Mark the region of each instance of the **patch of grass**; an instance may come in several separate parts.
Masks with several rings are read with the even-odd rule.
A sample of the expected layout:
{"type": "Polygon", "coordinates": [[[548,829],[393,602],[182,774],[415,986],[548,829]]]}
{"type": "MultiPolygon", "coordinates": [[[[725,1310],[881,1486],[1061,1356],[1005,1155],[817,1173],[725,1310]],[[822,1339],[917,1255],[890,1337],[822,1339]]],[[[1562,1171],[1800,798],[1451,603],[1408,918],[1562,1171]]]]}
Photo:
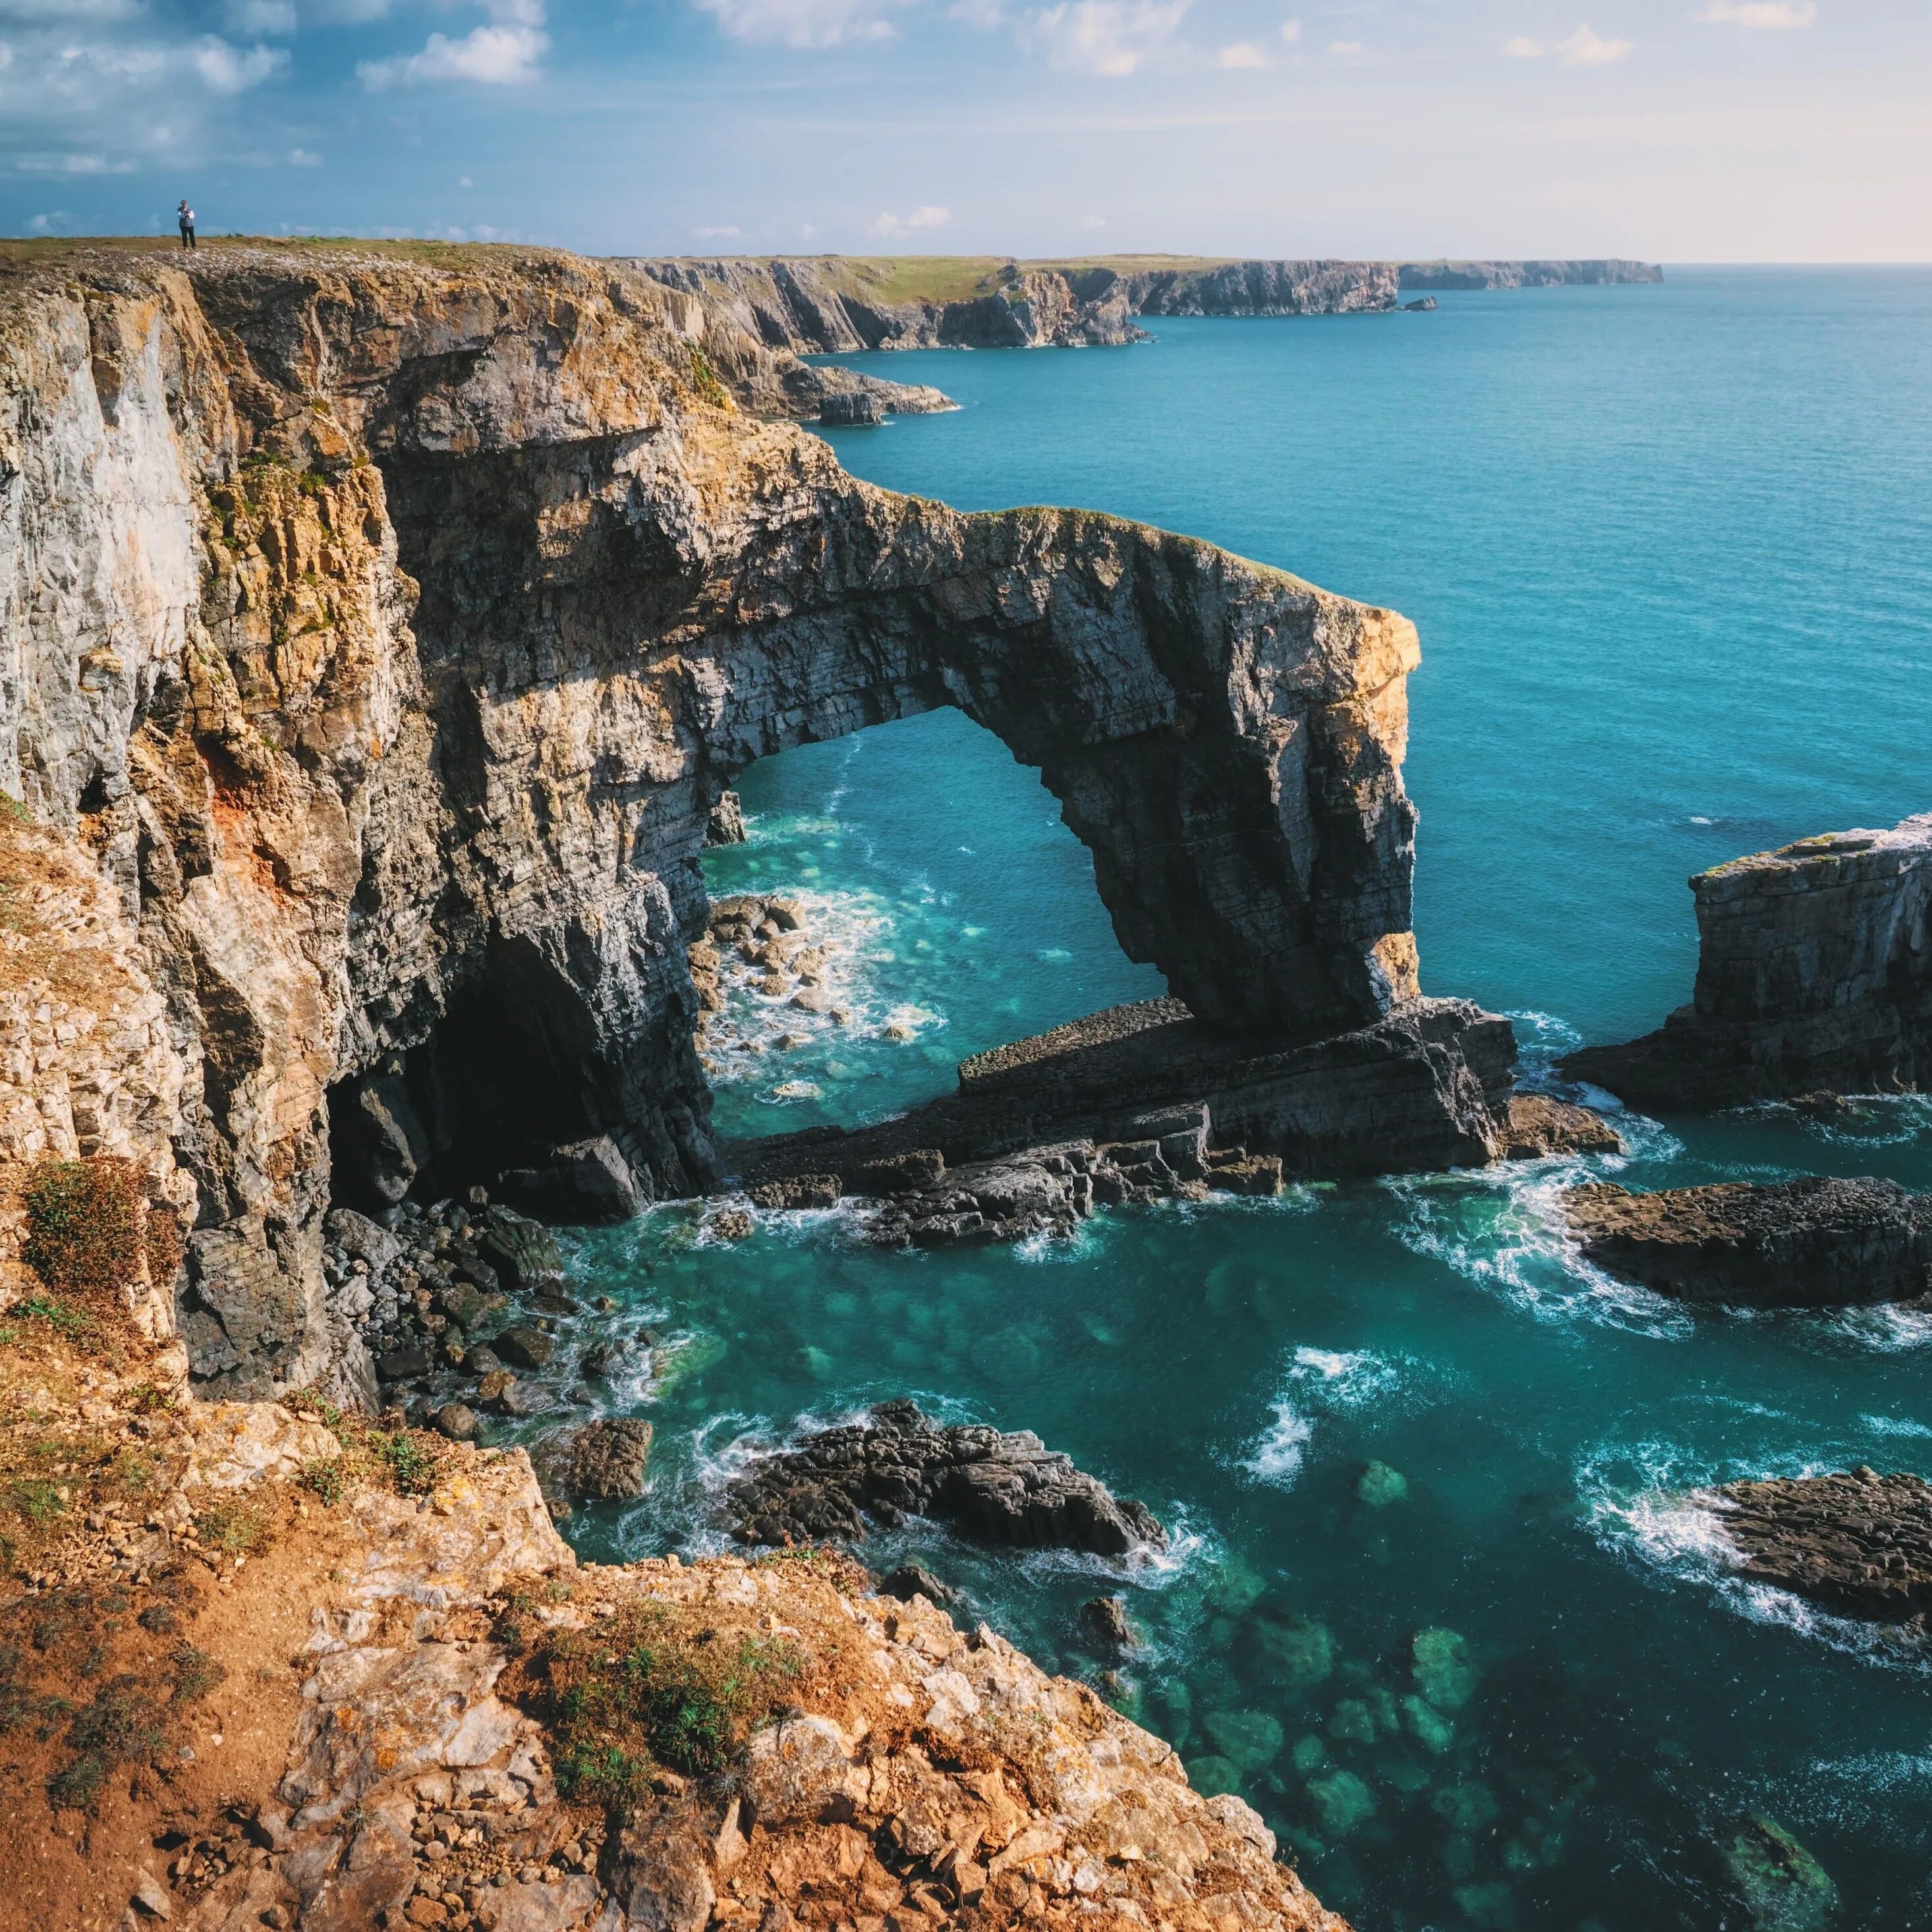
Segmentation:
{"type": "Polygon", "coordinates": [[[16,1479],[10,1487],[8,1501],[14,1513],[24,1522],[38,1527],[52,1522],[64,1512],[67,1505],[58,1493],[58,1486],[47,1479],[16,1479]]]}
{"type": "Polygon", "coordinates": [[[722,1630],[664,1606],[644,1606],[588,1631],[545,1633],[538,1638],[523,1667],[551,1731],[551,1754],[560,1790],[574,1800],[620,1808],[640,1796],[660,1765],[688,1774],[716,1774],[731,1762],[755,1725],[779,1706],[802,1668],[802,1659],[790,1643],[754,1630],[722,1630]]]}
{"type": "Polygon", "coordinates": [[[250,1556],[265,1545],[268,1527],[260,1509],[239,1499],[224,1499],[207,1504],[194,1515],[196,1534],[202,1544],[232,1556],[250,1556]]]}
{"type": "Polygon", "coordinates": [[[122,1763],[154,1762],[167,1739],[154,1693],[139,1677],[124,1672],[110,1680],[73,1717],[64,1740],[75,1756],[48,1780],[48,1798],[56,1808],[88,1809],[94,1804],[108,1775],[122,1763]]]}
{"type": "Polygon", "coordinates": [[[22,1257],[56,1295],[106,1304],[140,1277],[146,1256],[148,1217],[140,1171],[134,1162],[105,1156],[75,1160],[45,1160],[32,1168],[22,1194],[28,1222],[22,1257]]]}
{"type": "Polygon", "coordinates": [[[44,1323],[63,1337],[73,1338],[84,1334],[90,1326],[90,1318],[84,1312],[70,1306],[52,1295],[35,1294],[13,1304],[8,1312],[23,1319],[44,1323]]]}
{"type": "Polygon", "coordinates": [[[184,1640],[176,1645],[171,1659],[171,1702],[178,1705],[198,1702],[224,1682],[228,1675],[226,1667],[184,1640]]]}
{"type": "Polygon", "coordinates": [[[401,1430],[389,1434],[373,1432],[370,1444],[378,1461],[387,1468],[398,1492],[406,1495],[424,1495],[434,1487],[439,1472],[440,1457],[422,1432],[401,1430]]]}

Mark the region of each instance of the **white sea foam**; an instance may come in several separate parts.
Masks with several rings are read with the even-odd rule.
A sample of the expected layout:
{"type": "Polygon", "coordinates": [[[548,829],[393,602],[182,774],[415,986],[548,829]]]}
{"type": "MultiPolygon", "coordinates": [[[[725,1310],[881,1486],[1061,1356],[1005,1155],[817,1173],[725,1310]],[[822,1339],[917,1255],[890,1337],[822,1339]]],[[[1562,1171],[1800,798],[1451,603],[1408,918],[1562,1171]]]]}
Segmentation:
{"type": "Polygon", "coordinates": [[[1259,1436],[1239,1466],[1256,1480],[1282,1488],[1291,1487],[1301,1471],[1319,1416],[1391,1405],[1416,1366],[1402,1358],[1392,1360],[1367,1351],[1338,1352],[1304,1345],[1296,1347],[1287,1369],[1285,1388],[1274,1404],[1275,1421],[1259,1436]]]}
{"type": "Polygon", "coordinates": [[[1558,1198],[1566,1189],[1623,1163],[1610,1156],[1583,1161],[1563,1156],[1486,1173],[1395,1177],[1382,1183],[1406,1210],[1395,1232],[1412,1251],[1432,1258],[1542,1321],[1586,1322],[1659,1340],[1684,1340],[1695,1330],[1691,1313],[1658,1293],[1616,1278],[1587,1261],[1567,1231],[1558,1198]]]}
{"type": "MultiPolygon", "coordinates": [[[[1612,1447],[1585,1456],[1578,1464],[1577,1486],[1593,1534],[1606,1550],[1674,1582],[1705,1589],[1732,1612],[1756,1623],[1780,1629],[1875,1664],[1932,1674],[1932,1659],[1916,1645],[1902,1641],[1890,1627],[1832,1615],[1798,1596],[1743,1574],[1744,1556],[1724,1530],[1726,1505],[1713,1492],[1719,1484],[1767,1473],[1761,1463],[1700,1464],[1672,1444],[1646,1442],[1612,1447]]],[[[1776,1472],[1791,1477],[1818,1473],[1818,1466],[1808,1465],[1776,1472]]]]}
{"type": "Polygon", "coordinates": [[[1841,1310],[1823,1319],[1820,1325],[1827,1332],[1876,1353],[1897,1353],[1932,1346],[1932,1314],[1919,1309],[1893,1304],[1841,1310]]]}

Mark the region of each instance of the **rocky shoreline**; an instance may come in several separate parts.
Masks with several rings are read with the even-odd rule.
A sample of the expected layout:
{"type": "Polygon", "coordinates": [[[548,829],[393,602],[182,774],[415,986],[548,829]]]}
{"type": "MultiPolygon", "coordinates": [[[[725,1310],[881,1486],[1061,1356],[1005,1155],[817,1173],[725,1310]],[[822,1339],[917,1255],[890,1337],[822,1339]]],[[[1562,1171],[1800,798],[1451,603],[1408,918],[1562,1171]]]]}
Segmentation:
{"type": "MultiPolygon", "coordinates": [[[[1117,346],[1147,339],[1134,317],[1172,316],[1298,316],[1388,312],[1434,305],[1430,302],[1400,303],[1401,292],[1658,281],[1662,272],[1652,265],[1622,261],[1419,263],[1328,260],[1197,260],[1187,258],[1125,258],[1070,263],[1005,262],[952,264],[940,257],[927,274],[967,268],[970,292],[955,295],[899,294],[892,265],[839,257],[641,258],[634,264],[658,281],[718,308],[749,340],[799,354],[848,353],[866,350],[1117,346]]],[[[826,422],[872,419],[870,408],[892,404],[829,398],[826,422]]]]}

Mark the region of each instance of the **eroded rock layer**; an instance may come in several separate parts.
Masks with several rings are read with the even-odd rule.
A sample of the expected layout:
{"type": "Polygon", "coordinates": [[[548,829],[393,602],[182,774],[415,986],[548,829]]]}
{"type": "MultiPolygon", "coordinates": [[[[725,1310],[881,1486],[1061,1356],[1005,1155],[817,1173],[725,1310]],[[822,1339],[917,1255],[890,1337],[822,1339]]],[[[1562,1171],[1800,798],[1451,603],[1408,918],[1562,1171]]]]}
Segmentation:
{"type": "Polygon", "coordinates": [[[1770,1307],[1864,1305],[1918,1298],[1932,1289],[1932,1202],[1886,1180],[1808,1178],[1776,1184],[1730,1184],[1634,1194],[1609,1182],[1583,1185],[1563,1196],[1564,1214],[1588,1258],[1613,1274],[1688,1300],[1736,1306],[1770,1307]]]}
{"type": "Polygon", "coordinates": [[[505,1174],[608,1210],[704,1186],[716,1173],[686,952],[704,922],[699,856],[716,808],[746,764],[790,746],[951,704],[995,730],[1060,798],[1129,953],[1156,962],[1202,1024],[1286,1046],[1378,1025],[1418,993],[1408,904],[1414,817],[1400,784],[1412,626],[1197,542],[1102,516],[1043,509],[969,517],[857,483],[818,441],[739,406],[782,406],[796,368],[635,269],[516,251],[456,251],[436,260],[348,247],[208,248],[196,257],[64,249],[9,267],[0,359],[0,784],[110,883],[124,946],[166,1012],[166,1052],[146,1078],[181,1088],[158,1190],[191,1214],[181,1306],[197,1378],[231,1392],[308,1384],[340,1365],[321,1260],[331,1187],[362,1208],[505,1174]]]}
{"type": "Polygon", "coordinates": [[[1856,830],[1820,836],[1731,862],[1691,878],[1700,943],[1694,1000],[1670,1015],[1662,1029],[1624,1045],[1589,1047],[1568,1057],[1564,1070],[1641,1106],[1700,1109],[1823,1091],[1849,1093],[1922,1088],[1932,1076],[1932,814],[1919,814],[1887,831],[1856,830]]]}
{"type": "Polygon", "coordinates": [[[1716,1491],[1724,1533],[1744,1555],[1745,1574],[1850,1615],[1880,1621],[1922,1624],[1932,1609],[1932,1486],[1913,1474],[1881,1476],[1868,1468],[1847,1473],[1730,1484],[1716,1491]]]}

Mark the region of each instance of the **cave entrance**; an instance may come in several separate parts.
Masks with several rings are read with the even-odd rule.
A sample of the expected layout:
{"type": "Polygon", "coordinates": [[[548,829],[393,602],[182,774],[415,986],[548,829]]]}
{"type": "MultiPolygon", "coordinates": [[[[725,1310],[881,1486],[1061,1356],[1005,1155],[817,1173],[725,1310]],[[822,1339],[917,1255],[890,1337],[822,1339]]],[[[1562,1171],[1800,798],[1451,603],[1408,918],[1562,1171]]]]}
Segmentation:
{"type": "Polygon", "coordinates": [[[335,1200],[371,1214],[407,1198],[428,1200],[453,1195],[510,1171],[543,1166],[558,1146],[581,1142],[600,1131],[594,1079],[598,1042],[581,1001],[529,940],[498,938],[486,951],[480,967],[451,996],[446,1012],[424,1042],[335,1085],[328,1095],[335,1200]]]}
{"type": "Polygon", "coordinates": [[[746,769],[736,789],[752,835],[746,843],[712,846],[704,855],[718,984],[711,994],[703,948],[695,962],[702,994],[722,1002],[705,1016],[699,1045],[714,1095],[713,1130],[722,1142],[764,1137],[814,1126],[863,1125],[952,1090],[962,1059],[1115,1004],[1160,997],[1168,989],[1158,970],[1126,958],[1096,888],[1093,856],[1066,824],[1054,796],[993,733],[950,706],[772,755],[746,769]],[[747,896],[779,899],[786,927],[762,940],[731,910],[747,896]]]}

